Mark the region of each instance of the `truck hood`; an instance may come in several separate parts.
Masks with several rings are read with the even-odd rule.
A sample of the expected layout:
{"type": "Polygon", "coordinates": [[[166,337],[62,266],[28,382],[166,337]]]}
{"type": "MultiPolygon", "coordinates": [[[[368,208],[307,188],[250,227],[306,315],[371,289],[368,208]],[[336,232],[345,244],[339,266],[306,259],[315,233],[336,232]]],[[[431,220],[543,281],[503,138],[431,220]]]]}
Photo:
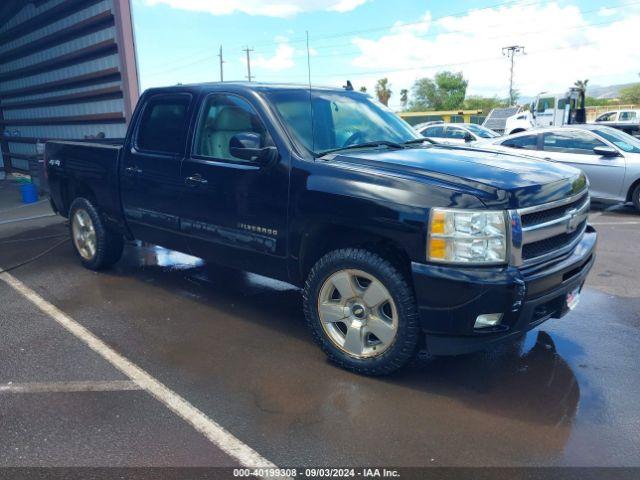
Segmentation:
{"type": "Polygon", "coordinates": [[[416,179],[443,182],[466,190],[475,195],[487,206],[503,208],[522,208],[555,201],[574,195],[586,187],[586,179],[579,169],[521,155],[510,154],[471,147],[437,146],[430,146],[397,150],[384,149],[349,151],[341,152],[327,159],[339,163],[375,169],[385,173],[412,177],[416,179]]]}

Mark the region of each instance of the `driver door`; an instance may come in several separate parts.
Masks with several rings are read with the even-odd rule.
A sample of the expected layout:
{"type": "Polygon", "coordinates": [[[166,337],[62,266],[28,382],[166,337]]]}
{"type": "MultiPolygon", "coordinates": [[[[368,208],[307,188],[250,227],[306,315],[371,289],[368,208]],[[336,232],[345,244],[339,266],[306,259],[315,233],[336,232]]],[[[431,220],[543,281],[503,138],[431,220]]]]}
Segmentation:
{"type": "Polygon", "coordinates": [[[196,256],[209,259],[237,268],[267,275],[274,275],[286,253],[286,217],[288,193],[288,170],[279,156],[269,165],[261,165],[254,161],[237,158],[232,155],[229,144],[234,135],[253,133],[260,135],[262,147],[274,145],[272,138],[259,114],[247,100],[235,94],[215,93],[203,99],[190,156],[183,161],[181,171],[183,183],[181,230],[187,237],[189,251],[196,256]]]}

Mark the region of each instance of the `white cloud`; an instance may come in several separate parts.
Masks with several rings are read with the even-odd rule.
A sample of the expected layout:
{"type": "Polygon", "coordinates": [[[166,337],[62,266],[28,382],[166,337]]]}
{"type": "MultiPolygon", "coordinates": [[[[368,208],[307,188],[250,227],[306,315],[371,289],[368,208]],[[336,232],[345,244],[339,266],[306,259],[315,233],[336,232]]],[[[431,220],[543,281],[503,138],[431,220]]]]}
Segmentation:
{"type": "MultiPolygon", "coordinates": [[[[289,70],[295,66],[294,56],[295,50],[291,45],[284,43],[280,43],[277,47],[275,53],[270,57],[266,57],[263,55],[257,55],[251,59],[252,68],[263,69],[271,71],[278,71],[289,70]]],[[[247,62],[244,58],[240,61],[247,62]]]]}
{"type": "Polygon", "coordinates": [[[356,9],[359,6],[365,3],[368,0],[340,0],[331,5],[325,8],[330,11],[334,11],[342,13],[356,9]]]}
{"type": "Polygon", "coordinates": [[[507,96],[509,68],[508,60],[500,54],[503,46],[524,44],[527,54],[516,57],[514,83],[522,94],[529,95],[544,91],[562,92],[566,90],[577,79],[589,78],[592,84],[621,83],[634,80],[640,59],[640,54],[635,37],[640,20],[640,14],[633,12],[620,19],[591,26],[577,6],[561,6],[556,3],[517,5],[471,11],[465,16],[448,17],[432,21],[427,13],[424,24],[409,25],[397,24],[377,39],[355,38],[351,41],[360,52],[352,61],[352,65],[362,70],[362,74],[353,75],[354,84],[365,84],[371,92],[377,78],[388,76],[395,94],[391,104],[398,105],[400,89],[409,88],[418,77],[433,76],[439,70],[461,71],[469,81],[468,93],[477,94],[507,96]]]}
{"type": "Polygon", "coordinates": [[[616,9],[604,7],[602,7],[598,12],[598,16],[605,17],[609,17],[615,15],[617,13],[616,9]]]}
{"type": "Polygon", "coordinates": [[[241,13],[258,16],[281,17],[291,17],[300,13],[316,11],[333,11],[342,13],[353,10],[369,0],[142,0],[149,6],[164,4],[176,9],[208,13],[214,15],[227,15],[235,13],[241,13]]]}

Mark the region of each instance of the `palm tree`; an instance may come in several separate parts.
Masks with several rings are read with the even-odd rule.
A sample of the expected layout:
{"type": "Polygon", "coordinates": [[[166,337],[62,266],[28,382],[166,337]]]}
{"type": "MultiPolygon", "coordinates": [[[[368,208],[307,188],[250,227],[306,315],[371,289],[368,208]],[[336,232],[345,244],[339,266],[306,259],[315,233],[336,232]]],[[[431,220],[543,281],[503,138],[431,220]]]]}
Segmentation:
{"type": "Polygon", "coordinates": [[[408,100],[408,96],[409,92],[408,89],[402,89],[400,92],[400,101],[402,105],[403,109],[405,109],[407,108],[408,100]]]}
{"type": "Polygon", "coordinates": [[[589,79],[585,79],[583,80],[579,80],[575,81],[574,86],[583,92],[586,92],[588,81],[589,83],[589,79]]]}
{"type": "Polygon", "coordinates": [[[392,94],[392,92],[389,87],[388,78],[384,77],[386,78],[379,79],[376,84],[375,88],[375,92],[377,97],[380,102],[387,106],[390,98],[392,94]]]}

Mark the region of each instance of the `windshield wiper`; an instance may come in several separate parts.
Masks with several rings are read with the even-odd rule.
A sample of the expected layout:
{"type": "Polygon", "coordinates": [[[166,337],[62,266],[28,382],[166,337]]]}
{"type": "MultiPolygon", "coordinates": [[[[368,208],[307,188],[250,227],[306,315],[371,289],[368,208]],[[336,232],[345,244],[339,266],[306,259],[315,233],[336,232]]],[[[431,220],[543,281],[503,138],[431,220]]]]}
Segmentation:
{"type": "Polygon", "coordinates": [[[437,145],[439,143],[429,138],[425,137],[421,137],[421,138],[414,139],[404,142],[403,145],[407,145],[416,144],[427,142],[431,144],[437,145]]]}
{"type": "Polygon", "coordinates": [[[405,147],[401,144],[394,142],[383,140],[374,141],[351,145],[343,147],[326,150],[317,153],[317,156],[321,157],[327,154],[339,151],[346,150],[384,146],[391,148],[398,149],[404,149],[405,147]]]}

